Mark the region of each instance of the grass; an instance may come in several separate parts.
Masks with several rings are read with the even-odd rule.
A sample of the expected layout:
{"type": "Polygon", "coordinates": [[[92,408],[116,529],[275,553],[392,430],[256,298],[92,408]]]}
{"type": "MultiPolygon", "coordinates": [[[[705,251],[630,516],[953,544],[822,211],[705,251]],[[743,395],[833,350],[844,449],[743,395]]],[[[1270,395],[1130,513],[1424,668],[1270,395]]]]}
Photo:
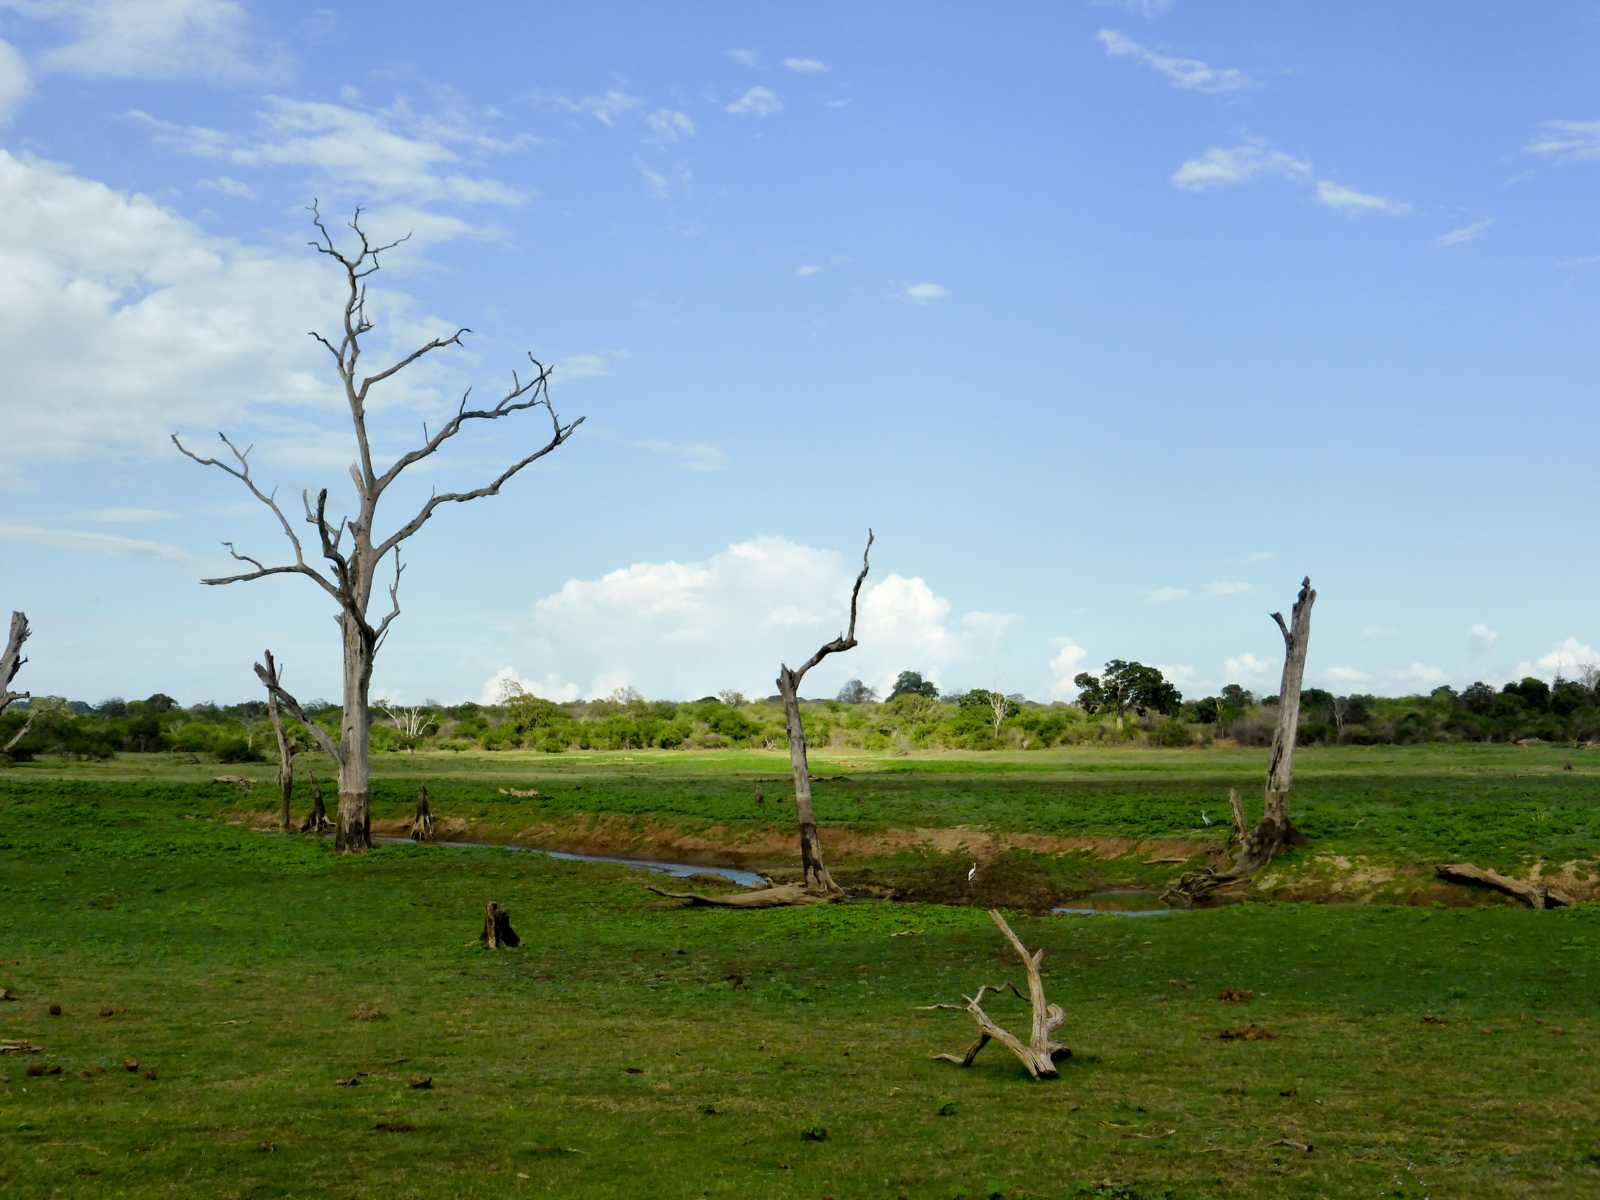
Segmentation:
{"type": "MultiPolygon", "coordinates": [[[[251,832],[218,820],[235,801],[179,764],[133,762],[106,767],[32,768],[0,776],[0,983],[21,999],[0,1005],[0,1038],[29,1038],[43,1054],[0,1056],[0,1193],[9,1196],[641,1196],[884,1197],[1589,1196],[1600,1192],[1600,1119],[1589,1100],[1600,1083],[1600,911],[1270,905],[1147,918],[1014,918],[1023,940],[1045,948],[1049,994],[1067,1009],[1074,1056],[1057,1082],[1034,1084],[995,1046],[965,1073],[926,1056],[968,1044],[970,1021],[915,1008],[1018,973],[979,909],[875,902],[751,913],[660,908],[633,872],[495,851],[396,846],[341,860],[319,842],[251,832]],[[489,955],[474,940],[484,901],[508,905],[525,945],[489,955]],[[1218,1034],[1255,1022],[1274,1038],[1223,1042],[1218,1034]],[[1255,992],[1248,1004],[1219,1001],[1224,987],[1255,992]],[[60,1075],[27,1076],[30,1062],[62,1067],[60,1075]]],[[[458,804],[509,778],[625,805],[659,783],[665,812],[704,821],[771,763],[733,755],[648,761],[421,759],[412,765],[458,804]]],[[[1424,839],[1447,837],[1433,807],[1479,809],[1478,785],[1582,818],[1584,772],[1537,750],[1516,762],[1399,754],[1379,760],[1388,780],[1430,781],[1414,797],[1365,783],[1349,757],[1307,764],[1329,799],[1412,816],[1424,839]]],[[[893,797],[904,778],[951,781],[928,806],[952,820],[960,781],[1006,821],[1022,811],[1010,783],[1074,773],[1106,785],[1078,799],[1213,791],[1232,765],[1178,755],[1104,772],[1102,763],[1004,763],[991,775],[962,758],[836,764],[871,797],[893,797]]],[[[379,802],[399,809],[415,783],[385,764],[379,802]]],[[[1045,786],[1036,804],[1061,821],[1072,806],[1045,786]]],[[[1124,829],[1141,809],[1112,806],[1104,828],[1124,829]]],[[[998,1000],[991,1011],[1019,1023],[1023,1006],[998,1000]]]]}

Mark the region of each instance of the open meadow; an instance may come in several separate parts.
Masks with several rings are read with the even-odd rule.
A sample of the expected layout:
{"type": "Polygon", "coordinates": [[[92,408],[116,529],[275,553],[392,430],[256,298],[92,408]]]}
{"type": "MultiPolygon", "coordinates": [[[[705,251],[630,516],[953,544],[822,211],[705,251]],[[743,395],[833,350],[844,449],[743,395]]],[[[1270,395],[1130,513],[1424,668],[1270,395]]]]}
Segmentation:
{"type": "MultiPolygon", "coordinates": [[[[1535,913],[1455,886],[1411,904],[1254,903],[1153,916],[1048,916],[1038,901],[1008,915],[1026,944],[1045,949],[1045,987],[1067,1013],[1061,1079],[1035,1082],[997,1045],[965,1071],[929,1058],[971,1042],[963,1013],[917,1011],[1020,974],[982,910],[989,870],[1025,899],[1050,901],[1179,870],[1148,849],[1222,837],[1198,813],[1259,771],[1260,751],[1085,751],[1040,756],[815,757],[817,814],[836,872],[932,894],[958,886],[976,844],[990,853],[962,904],[872,900],[751,912],[681,908],[646,891],[641,871],[479,848],[384,843],[365,856],[336,856],[327,840],[268,832],[272,790],[211,783],[219,769],[152,755],[87,766],[39,760],[0,774],[0,988],[0,1037],[40,1047],[0,1057],[0,1193],[45,1196],[294,1196],[437,1195],[885,1197],[1586,1196],[1600,1190],[1600,1121],[1588,1100],[1600,1083],[1600,919],[1591,905],[1535,913]],[[510,908],[522,946],[491,954],[475,938],[486,900],[510,908]],[[1075,850],[1009,849],[1005,834],[1082,840],[1075,850]]],[[[635,853],[686,846],[765,867],[760,847],[793,840],[785,804],[776,754],[389,755],[376,760],[374,823],[401,822],[425,780],[439,821],[476,837],[635,853]]],[[[1600,759],[1558,748],[1427,747],[1304,752],[1297,789],[1299,822],[1311,841],[1272,868],[1287,880],[1324,875],[1333,859],[1413,870],[1443,856],[1526,872],[1535,860],[1594,865],[1600,759]]],[[[1025,1005],[992,999],[997,1020],[1025,1021],[1025,1005]]]]}

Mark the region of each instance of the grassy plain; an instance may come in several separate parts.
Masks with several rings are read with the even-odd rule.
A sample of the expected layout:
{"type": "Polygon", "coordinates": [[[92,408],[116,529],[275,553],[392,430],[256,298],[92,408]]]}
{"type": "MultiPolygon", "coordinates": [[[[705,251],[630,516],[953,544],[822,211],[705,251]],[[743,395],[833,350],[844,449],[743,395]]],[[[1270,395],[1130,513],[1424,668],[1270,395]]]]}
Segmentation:
{"type": "MultiPolygon", "coordinates": [[[[964,1016],[915,1010],[1017,973],[979,908],[878,902],[749,913],[664,908],[631,871],[497,851],[395,846],[340,860],[322,843],[241,828],[238,793],[203,781],[220,768],[131,758],[102,766],[29,765],[0,775],[0,985],[20,998],[0,1005],[0,1038],[30,1039],[42,1053],[0,1056],[0,1194],[23,1196],[640,1196],[883,1197],[1588,1196],[1600,1193],[1600,911],[1272,904],[1132,919],[1015,916],[1020,936],[1047,949],[1046,985],[1065,1009],[1074,1056],[1057,1082],[1034,1084],[994,1046],[967,1072],[927,1058],[971,1040],[964,1016]],[[496,955],[478,949],[475,932],[486,899],[511,907],[524,947],[496,955]],[[1226,1042],[1218,1034],[1254,1023],[1273,1039],[1226,1042]],[[1256,993],[1246,1004],[1218,1000],[1224,987],[1256,993]]],[[[1596,770],[1581,752],[1429,749],[1305,755],[1301,810],[1307,831],[1348,853],[1515,863],[1536,856],[1593,859],[1596,770]]],[[[823,825],[1009,828],[1138,837],[1209,836],[1193,811],[1231,784],[1250,788],[1259,753],[820,759],[823,825]]],[[[540,812],[714,828],[783,820],[774,794],[753,814],[753,782],[782,778],[772,755],[388,758],[376,787],[378,816],[402,816],[422,776],[441,810],[514,831],[540,812]],[[502,797],[499,786],[540,789],[540,798],[502,797]]],[[[1015,1001],[992,1010],[1020,1021],[1015,1001]]]]}

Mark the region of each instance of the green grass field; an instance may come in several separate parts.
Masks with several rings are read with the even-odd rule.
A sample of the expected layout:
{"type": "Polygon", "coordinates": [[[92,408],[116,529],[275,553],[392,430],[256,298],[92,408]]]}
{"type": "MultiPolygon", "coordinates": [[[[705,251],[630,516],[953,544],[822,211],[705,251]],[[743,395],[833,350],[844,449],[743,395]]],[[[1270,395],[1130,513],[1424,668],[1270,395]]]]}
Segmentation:
{"type": "MultiPolygon", "coordinates": [[[[1600,913],[1591,906],[1560,910],[1272,904],[1132,919],[1012,916],[1021,937],[1046,948],[1045,979],[1075,1053],[1058,1081],[1034,1083],[994,1045],[967,1072],[927,1058],[971,1041],[967,1017],[915,1009],[1019,974],[980,908],[879,902],[747,913],[679,909],[645,892],[640,873],[488,849],[394,846],[339,860],[324,843],[239,827],[240,794],[202,781],[222,769],[141,757],[98,766],[35,764],[0,774],[0,980],[0,1038],[32,1041],[41,1053],[0,1055],[0,1194],[23,1196],[650,1196],[875,1197],[1590,1196],[1599,1194],[1600,913]],[[492,955],[475,942],[485,900],[510,907],[524,946],[492,955]],[[1274,1037],[1256,1042],[1218,1037],[1254,1022],[1274,1037]],[[1218,1000],[1224,987],[1256,993],[1246,1004],[1218,1000]]],[[[1427,748],[1306,754],[1301,775],[1303,826],[1342,853],[1500,862],[1595,858],[1595,770],[1582,752],[1427,748]]],[[[822,824],[1046,830],[1140,837],[1205,836],[1192,810],[1232,784],[1254,791],[1259,753],[1080,754],[818,760],[822,824]]],[[[753,814],[752,783],[782,778],[775,755],[389,757],[375,791],[379,816],[401,816],[424,777],[439,809],[501,828],[601,814],[714,829],[742,821],[783,825],[776,793],[753,814]],[[538,786],[534,802],[500,796],[499,786],[538,786]]],[[[1002,999],[990,1011],[1020,1023],[1026,1008],[1002,999]]]]}

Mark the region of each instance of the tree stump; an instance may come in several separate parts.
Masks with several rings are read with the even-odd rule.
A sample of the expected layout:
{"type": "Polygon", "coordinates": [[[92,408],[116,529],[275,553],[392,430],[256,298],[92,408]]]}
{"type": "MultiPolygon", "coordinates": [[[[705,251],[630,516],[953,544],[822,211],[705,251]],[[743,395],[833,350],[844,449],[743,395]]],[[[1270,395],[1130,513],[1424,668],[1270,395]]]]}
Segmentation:
{"type": "Polygon", "coordinates": [[[434,833],[434,821],[430,808],[428,791],[425,785],[419,785],[419,789],[414,817],[409,836],[416,843],[431,841],[434,833]]]}
{"type": "Polygon", "coordinates": [[[300,833],[322,834],[333,830],[333,824],[327,815],[321,785],[314,771],[308,771],[309,780],[313,791],[313,809],[300,827],[300,833]]]}
{"type": "Polygon", "coordinates": [[[1071,1056],[1069,1047],[1052,1041],[1052,1035],[1065,1021],[1065,1012],[1057,1005],[1047,1003],[1039,969],[1044,953],[1043,948],[1030,953],[996,909],[988,914],[1021,959],[1027,972],[1033,1025],[1027,1044],[993,1021],[982,1008],[982,1002],[987,994],[1008,991],[1022,998],[1014,983],[981,986],[975,996],[963,997],[964,1004],[937,1004],[922,1006],[924,1010],[946,1010],[967,1011],[978,1027],[978,1038],[963,1055],[937,1054],[931,1056],[937,1061],[948,1061],[962,1067],[970,1067],[978,1053],[992,1040],[998,1041],[1019,1058],[1033,1079],[1057,1077],[1056,1060],[1071,1056]]]}
{"type": "Polygon", "coordinates": [[[520,939],[511,926],[509,911],[501,908],[494,902],[487,902],[485,910],[483,928],[480,934],[480,942],[486,949],[495,950],[502,947],[517,947],[520,943],[520,939]]]}

